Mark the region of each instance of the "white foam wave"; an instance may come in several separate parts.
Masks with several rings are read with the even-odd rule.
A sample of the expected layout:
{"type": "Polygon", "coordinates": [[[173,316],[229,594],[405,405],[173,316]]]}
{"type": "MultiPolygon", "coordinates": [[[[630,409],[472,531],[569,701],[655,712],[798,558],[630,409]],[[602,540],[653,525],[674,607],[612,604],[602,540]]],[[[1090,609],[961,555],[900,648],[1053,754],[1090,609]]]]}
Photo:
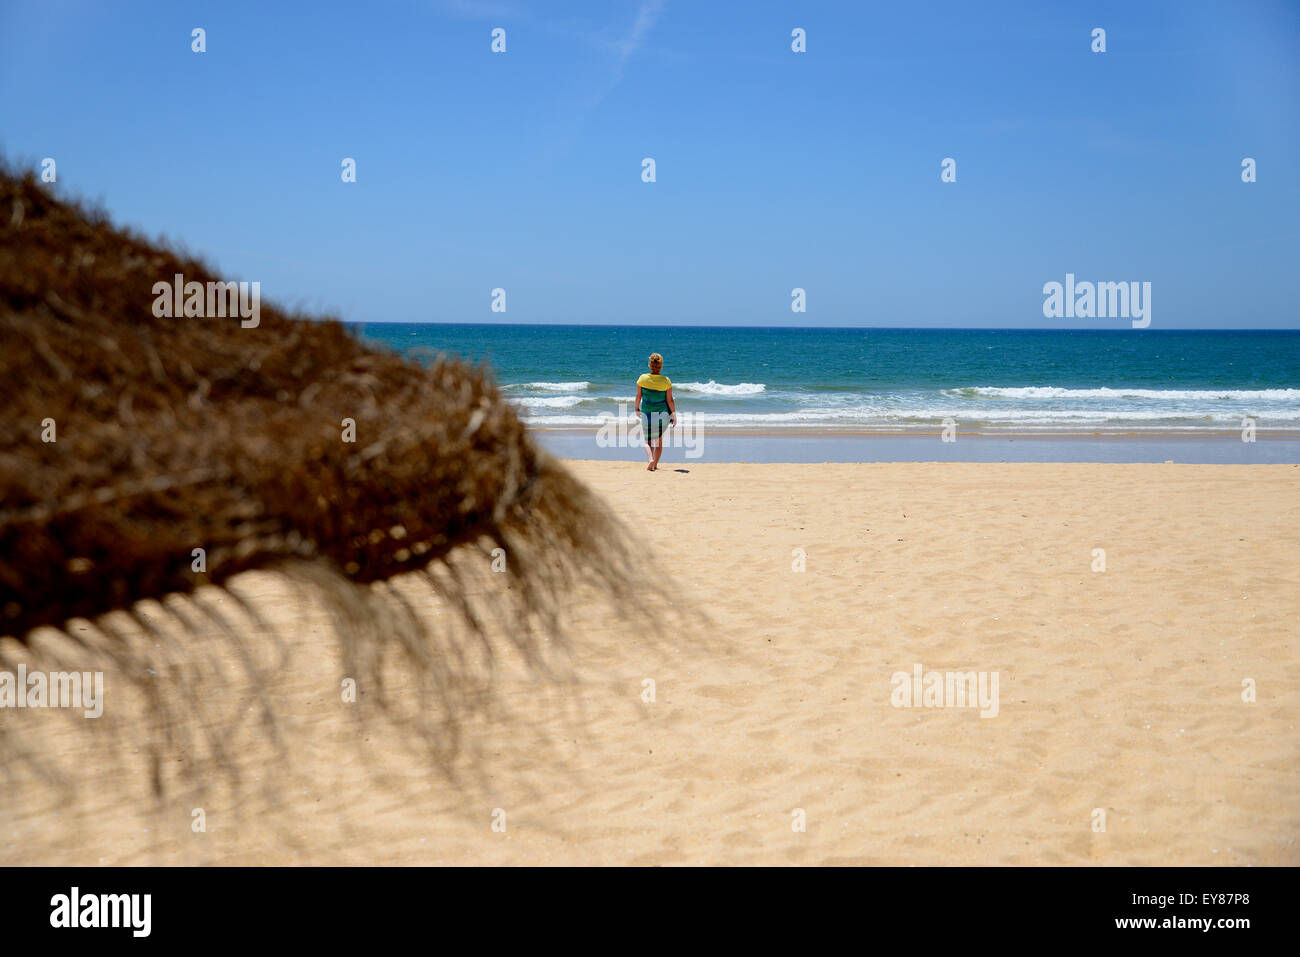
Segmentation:
{"type": "Polygon", "coordinates": [[[557,396],[553,397],[529,397],[511,398],[509,401],[518,406],[534,409],[561,408],[571,408],[584,402],[595,401],[589,397],[579,396],[557,396]]]}
{"type": "Polygon", "coordinates": [[[968,388],[944,390],[944,394],[967,397],[994,397],[1020,399],[1152,399],[1203,401],[1207,400],[1252,401],[1300,401],[1300,389],[1232,390],[1169,390],[1130,388],[1110,388],[1074,389],[1055,387],[995,387],[977,386],[968,388]]]}
{"type": "MultiPolygon", "coordinates": [[[[820,408],[768,413],[693,413],[694,422],[704,426],[760,427],[773,425],[843,427],[850,426],[903,427],[940,423],[951,416],[959,425],[1016,426],[1050,426],[1092,428],[1112,424],[1133,427],[1202,429],[1206,428],[1235,429],[1241,426],[1242,413],[1236,412],[1205,413],[1201,412],[1109,410],[974,409],[956,407],[889,409],[879,407],[861,408],[820,408]]],[[[586,415],[551,415],[525,416],[525,422],[538,425],[597,427],[617,417],[613,412],[586,415]]],[[[1262,431],[1270,428],[1295,428],[1300,421],[1300,409],[1272,413],[1258,418],[1257,425],[1262,431]]]]}
{"type": "Polygon", "coordinates": [[[575,381],[573,382],[539,382],[512,384],[505,385],[504,389],[527,389],[537,391],[570,392],[587,391],[590,387],[590,381],[575,381]]]}
{"type": "Polygon", "coordinates": [[[721,384],[711,380],[706,383],[691,382],[683,383],[674,383],[673,387],[676,392],[689,392],[709,395],[730,396],[756,395],[762,393],[766,390],[765,384],[756,383],[721,384]]]}

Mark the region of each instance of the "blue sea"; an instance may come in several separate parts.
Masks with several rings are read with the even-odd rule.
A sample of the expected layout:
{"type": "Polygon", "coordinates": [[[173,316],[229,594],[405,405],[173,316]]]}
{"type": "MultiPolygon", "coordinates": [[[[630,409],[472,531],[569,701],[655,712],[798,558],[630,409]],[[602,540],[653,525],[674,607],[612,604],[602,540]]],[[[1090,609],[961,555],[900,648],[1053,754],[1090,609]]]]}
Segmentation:
{"type": "Polygon", "coordinates": [[[371,323],[357,329],[365,339],[420,358],[443,351],[488,366],[530,425],[548,427],[595,427],[630,406],[650,352],[661,352],[679,410],[693,413],[701,425],[732,430],[911,430],[936,428],[946,418],[975,431],[1078,432],[1240,430],[1243,418],[1255,418],[1258,431],[1300,429],[1300,331],[990,330],[599,326],[371,323]]]}

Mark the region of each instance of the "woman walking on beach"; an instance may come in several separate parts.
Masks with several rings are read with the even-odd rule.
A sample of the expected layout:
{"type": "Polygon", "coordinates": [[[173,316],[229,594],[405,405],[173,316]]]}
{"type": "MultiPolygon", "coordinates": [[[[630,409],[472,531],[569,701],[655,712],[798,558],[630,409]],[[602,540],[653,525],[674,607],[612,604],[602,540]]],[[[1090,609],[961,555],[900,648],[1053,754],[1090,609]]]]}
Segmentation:
{"type": "Polygon", "coordinates": [[[663,357],[655,352],[649,358],[650,373],[641,375],[637,383],[636,410],[641,419],[646,443],[646,452],[649,462],[647,470],[656,471],[662,452],[663,437],[669,426],[675,424],[675,404],[670,380],[662,374],[663,357]]]}

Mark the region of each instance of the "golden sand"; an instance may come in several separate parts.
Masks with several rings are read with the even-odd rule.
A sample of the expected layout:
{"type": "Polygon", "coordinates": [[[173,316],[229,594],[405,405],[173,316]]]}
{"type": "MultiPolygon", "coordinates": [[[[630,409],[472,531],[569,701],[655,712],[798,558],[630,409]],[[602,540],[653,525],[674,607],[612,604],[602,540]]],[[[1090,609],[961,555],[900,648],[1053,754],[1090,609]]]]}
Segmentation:
{"type": "MultiPolygon", "coordinates": [[[[674,577],[672,616],[626,623],[576,594],[566,680],[545,682],[508,657],[500,662],[493,710],[467,718],[454,782],[383,720],[358,725],[339,691],[342,668],[327,620],[270,573],[245,574],[239,584],[273,619],[293,655],[276,688],[286,758],[267,746],[251,711],[235,753],[246,772],[238,788],[217,784],[195,805],[176,790],[154,806],[138,746],[50,713],[0,713],[0,721],[38,741],[77,789],[73,798],[19,769],[0,785],[0,863],[793,864],[1300,864],[1300,467],[1079,464],[668,464],[653,476],[635,463],[572,462],[573,470],[612,503],[674,577]],[[997,716],[969,707],[893,707],[891,676],[923,670],[998,673],[997,716]]],[[[231,693],[211,705],[229,717],[254,703],[231,693]]],[[[131,722],[110,686],[107,720],[131,722]]]]}

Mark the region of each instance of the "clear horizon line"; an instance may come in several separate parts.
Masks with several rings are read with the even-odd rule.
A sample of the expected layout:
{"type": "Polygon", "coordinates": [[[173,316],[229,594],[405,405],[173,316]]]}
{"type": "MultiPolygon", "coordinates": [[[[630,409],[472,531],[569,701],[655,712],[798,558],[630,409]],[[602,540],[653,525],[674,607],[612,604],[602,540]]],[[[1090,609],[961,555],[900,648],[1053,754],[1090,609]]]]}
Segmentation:
{"type": "Polygon", "coordinates": [[[429,320],[338,320],[349,326],[381,325],[514,327],[525,328],[543,327],[717,329],[832,330],[861,331],[876,330],[899,331],[997,331],[1014,332],[1033,331],[1074,332],[1093,331],[1123,333],[1202,332],[1300,332],[1300,327],[1175,327],[1134,330],[1126,327],[1117,328],[1094,326],[1064,328],[1057,326],[891,326],[882,325],[860,326],[815,324],[803,325],[767,325],[691,323],[542,322],[508,322],[429,320]]]}

